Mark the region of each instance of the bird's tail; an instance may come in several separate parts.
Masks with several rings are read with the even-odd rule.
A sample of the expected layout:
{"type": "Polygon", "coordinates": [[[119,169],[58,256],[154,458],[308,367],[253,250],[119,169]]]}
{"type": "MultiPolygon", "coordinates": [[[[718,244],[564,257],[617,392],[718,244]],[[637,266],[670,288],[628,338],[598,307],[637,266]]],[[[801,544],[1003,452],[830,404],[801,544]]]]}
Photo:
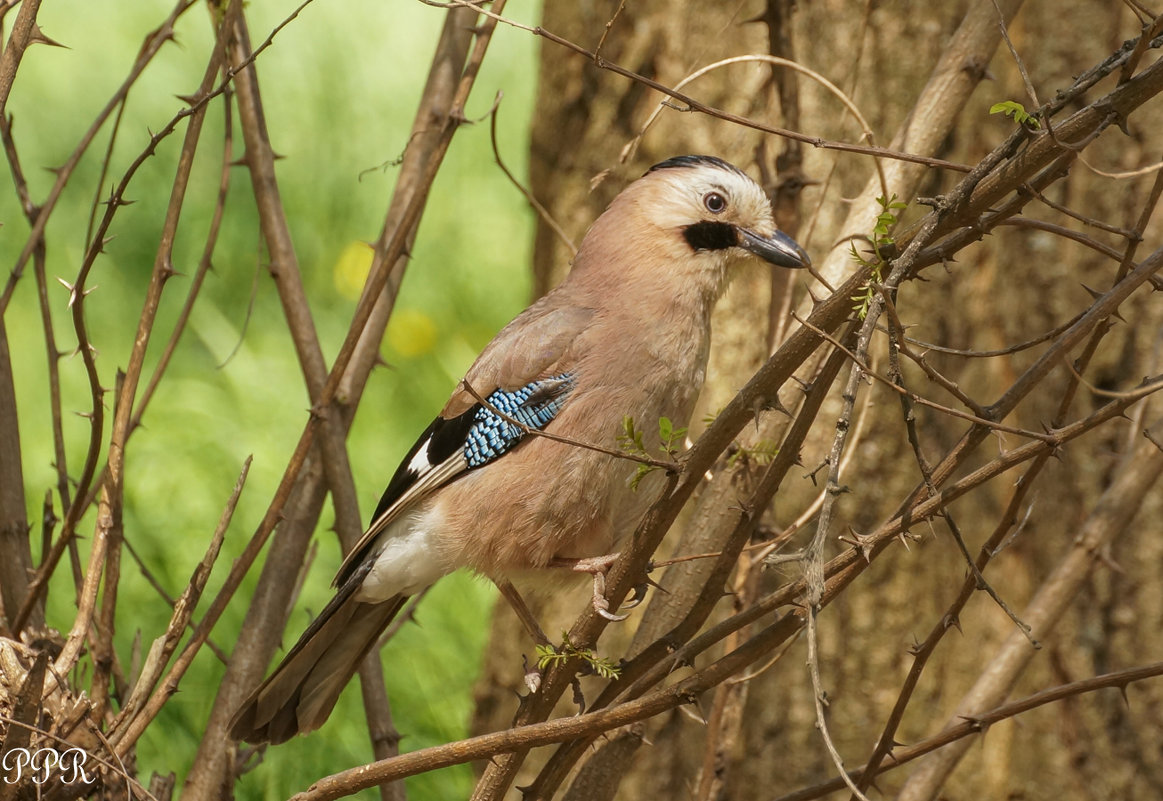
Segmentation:
{"type": "Polygon", "coordinates": [[[384,630],[406,601],[406,596],[397,596],[382,602],[366,603],[356,600],[353,593],[340,592],[311,624],[271,676],[249,696],[235,715],[231,725],[231,735],[236,740],[252,743],[282,743],[296,734],[312,731],[325,723],[341,692],[384,630]]]}

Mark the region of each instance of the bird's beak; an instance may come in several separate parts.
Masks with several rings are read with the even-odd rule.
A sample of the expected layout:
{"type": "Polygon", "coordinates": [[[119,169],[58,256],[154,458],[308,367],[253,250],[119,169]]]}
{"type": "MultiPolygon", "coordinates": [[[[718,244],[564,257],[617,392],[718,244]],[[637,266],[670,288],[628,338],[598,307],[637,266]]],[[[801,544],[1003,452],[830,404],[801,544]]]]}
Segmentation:
{"type": "Polygon", "coordinates": [[[738,246],[772,264],[787,268],[803,268],[812,266],[810,258],[801,246],[790,237],[777,230],[769,237],[765,237],[745,228],[738,228],[739,241],[738,246]]]}

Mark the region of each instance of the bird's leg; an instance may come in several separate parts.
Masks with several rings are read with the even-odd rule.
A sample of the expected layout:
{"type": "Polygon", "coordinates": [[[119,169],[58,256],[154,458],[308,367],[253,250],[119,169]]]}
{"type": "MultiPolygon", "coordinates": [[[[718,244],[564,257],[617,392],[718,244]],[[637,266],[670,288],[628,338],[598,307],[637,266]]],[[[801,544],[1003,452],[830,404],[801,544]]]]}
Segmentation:
{"type": "MultiPolygon", "coordinates": [[[[513,584],[505,579],[494,579],[494,583],[515,613],[525,629],[537,645],[546,645],[553,647],[536,619],[513,584]]],[[[531,667],[527,659],[524,662],[525,675],[523,680],[526,686],[532,693],[536,693],[540,688],[542,675],[536,659],[531,667]]]]}
{"type": "Polygon", "coordinates": [[[550,641],[541,628],[535,617],[513,584],[506,579],[494,579],[494,583],[515,613],[526,631],[538,645],[549,645],[550,641]]]}
{"type": "MultiPolygon", "coordinates": [[[[605,597],[605,576],[618,557],[618,553],[603,556],[581,559],[575,559],[556,557],[550,560],[549,566],[565,568],[578,572],[590,573],[593,578],[593,591],[592,602],[594,610],[600,615],[608,620],[616,622],[625,620],[629,615],[617,615],[609,611],[609,603],[605,597]]],[[[637,598],[632,600],[631,606],[637,605],[641,600],[637,598]]]]}

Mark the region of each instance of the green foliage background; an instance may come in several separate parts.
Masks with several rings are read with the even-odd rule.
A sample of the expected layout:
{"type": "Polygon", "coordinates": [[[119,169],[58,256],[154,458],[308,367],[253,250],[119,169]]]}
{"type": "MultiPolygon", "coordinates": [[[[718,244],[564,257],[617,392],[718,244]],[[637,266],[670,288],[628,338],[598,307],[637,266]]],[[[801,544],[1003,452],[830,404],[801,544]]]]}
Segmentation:
{"type": "MultiPolygon", "coordinates": [[[[198,617],[264,512],[306,419],[307,396],[264,255],[246,168],[236,166],[215,262],[176,356],[127,453],[126,537],[170,594],[178,595],[201,556],[246,455],[255,455],[250,477],[198,617]],[[247,309],[257,274],[253,311],[247,309]]],[[[317,0],[286,28],[257,62],[261,85],[283,198],[324,352],[331,359],[344,335],[371,252],[362,243],[376,238],[396,175],[389,163],[402,153],[444,12],[407,2],[317,0]]],[[[374,372],[348,442],[363,512],[369,514],[396,463],[440,406],[479,348],[528,301],[531,216],[522,199],[493,163],[487,123],[463,127],[436,182],[383,352],[390,366],[374,372]]],[[[165,0],[126,3],[60,0],[43,5],[38,18],[43,32],[68,49],[35,46],[27,52],[9,102],[16,142],[35,202],[43,200],[60,165],[127,73],[146,33],[158,25],[173,5],[165,0]]],[[[492,598],[491,587],[459,574],[440,583],[382,657],[402,749],[409,750],[464,737],[492,598]]],[[[111,230],[115,237],[94,268],[86,310],[103,382],[109,388],[128,358],[185,126],[163,143],[135,180],[111,230]]],[[[37,554],[45,492],[55,486],[44,340],[30,265],[6,315],[17,389],[28,510],[37,554]]],[[[178,20],[177,42],[168,44],[132,90],[101,193],[104,197],[155,132],[182,107],[177,96],[195,90],[212,44],[206,9],[197,5],[178,20]]],[[[239,798],[282,798],[322,776],[371,759],[357,683],[352,682],[325,729],[275,749],[239,784],[239,798]]],[[[486,113],[496,92],[503,89],[499,139],[508,165],[524,175],[536,66],[536,43],[529,34],[499,27],[468,109],[470,117],[486,113]]],[[[105,126],[73,176],[47,230],[49,290],[59,348],[69,352],[76,346],[64,288],[55,279],[73,280],[82,260],[84,235],[111,129],[105,126]]],[[[148,377],[185,297],[208,227],[217,185],[223,112],[217,100],[208,117],[175,250],[177,277],[168,284],[147,360],[148,377]]],[[[223,669],[205,650],[138,749],[140,773],[177,771],[179,784],[191,763],[223,669]]],[[[118,657],[127,670],[138,633],[144,650],[165,628],[170,611],[125,555],[117,621],[118,657]]],[[[89,392],[81,359],[68,355],[60,362],[70,475],[79,473],[88,437],[89,392]]],[[[340,556],[334,536],[321,529],[319,553],[286,633],[287,646],[326,600],[340,556]]],[[[13,264],[29,230],[10,185],[0,195],[0,259],[13,264]]],[[[464,797],[472,782],[468,767],[420,777],[408,784],[412,799],[464,797]]],[[[256,46],[297,4],[286,0],[253,0],[245,8],[256,46]]],[[[75,612],[70,570],[63,564],[50,590],[49,624],[67,632],[75,612]]],[[[229,653],[254,582],[245,585],[211,639],[229,653]]],[[[526,22],[540,15],[535,2],[506,10],[526,22]]],[[[93,524],[92,514],[79,526],[84,561],[93,524]]],[[[235,158],[242,155],[241,133],[235,132],[235,158]]]]}

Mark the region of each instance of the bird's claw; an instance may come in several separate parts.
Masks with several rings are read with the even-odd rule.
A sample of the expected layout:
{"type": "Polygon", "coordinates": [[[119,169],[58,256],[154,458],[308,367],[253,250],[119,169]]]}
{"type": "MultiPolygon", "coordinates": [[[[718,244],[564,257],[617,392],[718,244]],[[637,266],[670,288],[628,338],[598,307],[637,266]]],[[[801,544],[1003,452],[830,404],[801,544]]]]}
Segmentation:
{"type": "Polygon", "coordinates": [[[619,615],[609,612],[608,609],[602,608],[596,604],[594,606],[596,612],[602,617],[611,622],[621,622],[627,619],[630,615],[619,615]]]}
{"type": "Polygon", "coordinates": [[[523,666],[525,670],[523,680],[525,685],[531,694],[535,694],[539,691],[542,681],[542,673],[536,662],[531,667],[526,657],[523,656],[523,666]]]}
{"type": "Polygon", "coordinates": [[[626,620],[629,615],[620,615],[610,612],[609,607],[609,603],[605,596],[605,587],[604,574],[595,572],[593,575],[593,589],[592,604],[595,611],[602,617],[612,622],[620,622],[626,620]]]}

